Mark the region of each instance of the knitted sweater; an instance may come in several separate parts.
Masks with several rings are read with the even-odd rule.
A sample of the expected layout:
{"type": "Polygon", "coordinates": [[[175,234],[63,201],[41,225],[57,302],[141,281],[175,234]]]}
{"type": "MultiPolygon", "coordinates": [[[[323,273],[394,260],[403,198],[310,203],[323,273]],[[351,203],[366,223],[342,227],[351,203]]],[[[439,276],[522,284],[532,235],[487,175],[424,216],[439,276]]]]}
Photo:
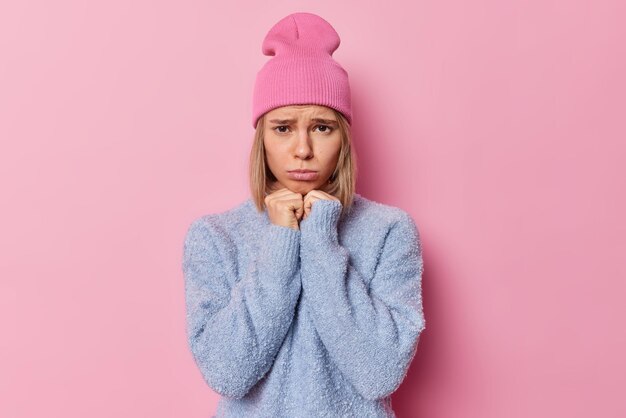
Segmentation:
{"type": "Polygon", "coordinates": [[[400,385],[416,352],[419,337],[425,326],[422,304],[421,279],[423,268],[421,244],[417,227],[410,215],[401,209],[370,200],[357,193],[350,211],[341,217],[341,203],[334,200],[316,200],[298,230],[271,223],[266,211],[259,212],[251,198],[228,211],[201,216],[192,222],[185,238],[183,254],[188,342],[196,364],[208,386],[221,395],[216,412],[217,417],[394,417],[390,396],[400,385]]]}

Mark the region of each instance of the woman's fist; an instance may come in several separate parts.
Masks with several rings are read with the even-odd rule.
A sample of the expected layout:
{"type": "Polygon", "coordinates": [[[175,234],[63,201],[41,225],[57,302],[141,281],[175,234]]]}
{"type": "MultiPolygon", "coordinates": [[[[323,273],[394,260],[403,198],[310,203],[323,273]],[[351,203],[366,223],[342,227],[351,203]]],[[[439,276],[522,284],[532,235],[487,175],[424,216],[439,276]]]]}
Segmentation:
{"type": "Polygon", "coordinates": [[[271,193],[266,196],[264,200],[270,221],[274,224],[288,227],[299,230],[299,223],[304,211],[304,201],[303,196],[299,193],[293,192],[287,188],[283,188],[271,193]]]}
{"type": "Polygon", "coordinates": [[[309,215],[312,209],[313,203],[318,200],[333,200],[341,202],[338,198],[332,195],[321,190],[314,189],[310,191],[305,195],[303,197],[303,208],[304,212],[303,219],[306,219],[309,215]]]}

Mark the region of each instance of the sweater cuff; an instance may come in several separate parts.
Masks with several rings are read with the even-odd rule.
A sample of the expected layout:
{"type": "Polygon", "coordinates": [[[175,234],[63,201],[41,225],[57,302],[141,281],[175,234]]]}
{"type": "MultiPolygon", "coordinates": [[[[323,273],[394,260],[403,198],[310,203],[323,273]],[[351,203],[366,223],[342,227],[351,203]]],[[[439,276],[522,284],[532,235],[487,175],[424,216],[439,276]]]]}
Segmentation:
{"type": "Polygon", "coordinates": [[[312,204],[312,209],[307,217],[300,224],[300,228],[303,234],[311,233],[322,234],[329,237],[332,240],[337,241],[338,234],[337,227],[339,218],[341,214],[342,206],[340,201],[329,199],[319,199],[312,204]]]}
{"type": "Polygon", "coordinates": [[[289,272],[298,264],[301,232],[293,228],[270,223],[267,227],[261,248],[261,254],[263,259],[268,261],[280,270],[284,272],[289,272]]]}

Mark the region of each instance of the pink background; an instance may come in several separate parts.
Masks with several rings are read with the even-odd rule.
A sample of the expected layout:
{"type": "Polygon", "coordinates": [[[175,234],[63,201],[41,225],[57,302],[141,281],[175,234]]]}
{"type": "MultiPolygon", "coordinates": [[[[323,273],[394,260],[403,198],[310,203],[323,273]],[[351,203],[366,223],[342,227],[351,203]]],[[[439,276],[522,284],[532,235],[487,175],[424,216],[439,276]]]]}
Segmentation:
{"type": "Polygon", "coordinates": [[[407,209],[418,223],[425,247],[424,303],[427,326],[408,376],[392,399],[398,417],[625,417],[626,339],[624,330],[626,174],[621,166],[626,158],[625,3],[618,1],[275,1],[271,2],[147,1],[26,1],[0,2],[0,189],[2,197],[0,224],[0,417],[208,417],[219,399],[204,383],[187,347],[181,258],[183,234],[194,217],[233,207],[248,196],[247,160],[252,138],[250,107],[255,74],[267,58],[261,54],[261,41],[272,24],[293,11],[311,11],[331,21],[343,40],[334,57],[349,71],[353,90],[356,146],[360,167],[358,191],[371,199],[407,209]]]}

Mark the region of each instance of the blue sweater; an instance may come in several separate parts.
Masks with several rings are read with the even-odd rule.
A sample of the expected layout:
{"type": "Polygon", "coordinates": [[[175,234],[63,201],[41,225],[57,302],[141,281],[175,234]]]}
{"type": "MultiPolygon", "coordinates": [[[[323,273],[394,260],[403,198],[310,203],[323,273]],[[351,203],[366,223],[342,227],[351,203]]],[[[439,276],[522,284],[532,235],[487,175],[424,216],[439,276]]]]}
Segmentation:
{"type": "Polygon", "coordinates": [[[192,222],[185,238],[183,254],[188,341],[196,364],[209,387],[222,396],[217,406],[216,417],[395,417],[390,396],[400,385],[416,352],[419,337],[425,326],[422,304],[421,279],[423,268],[421,244],[417,227],[410,215],[401,209],[370,200],[356,193],[352,207],[342,216],[340,201],[316,200],[308,217],[301,221],[299,230],[271,223],[266,211],[259,212],[251,198],[228,211],[201,216],[192,222]]]}

